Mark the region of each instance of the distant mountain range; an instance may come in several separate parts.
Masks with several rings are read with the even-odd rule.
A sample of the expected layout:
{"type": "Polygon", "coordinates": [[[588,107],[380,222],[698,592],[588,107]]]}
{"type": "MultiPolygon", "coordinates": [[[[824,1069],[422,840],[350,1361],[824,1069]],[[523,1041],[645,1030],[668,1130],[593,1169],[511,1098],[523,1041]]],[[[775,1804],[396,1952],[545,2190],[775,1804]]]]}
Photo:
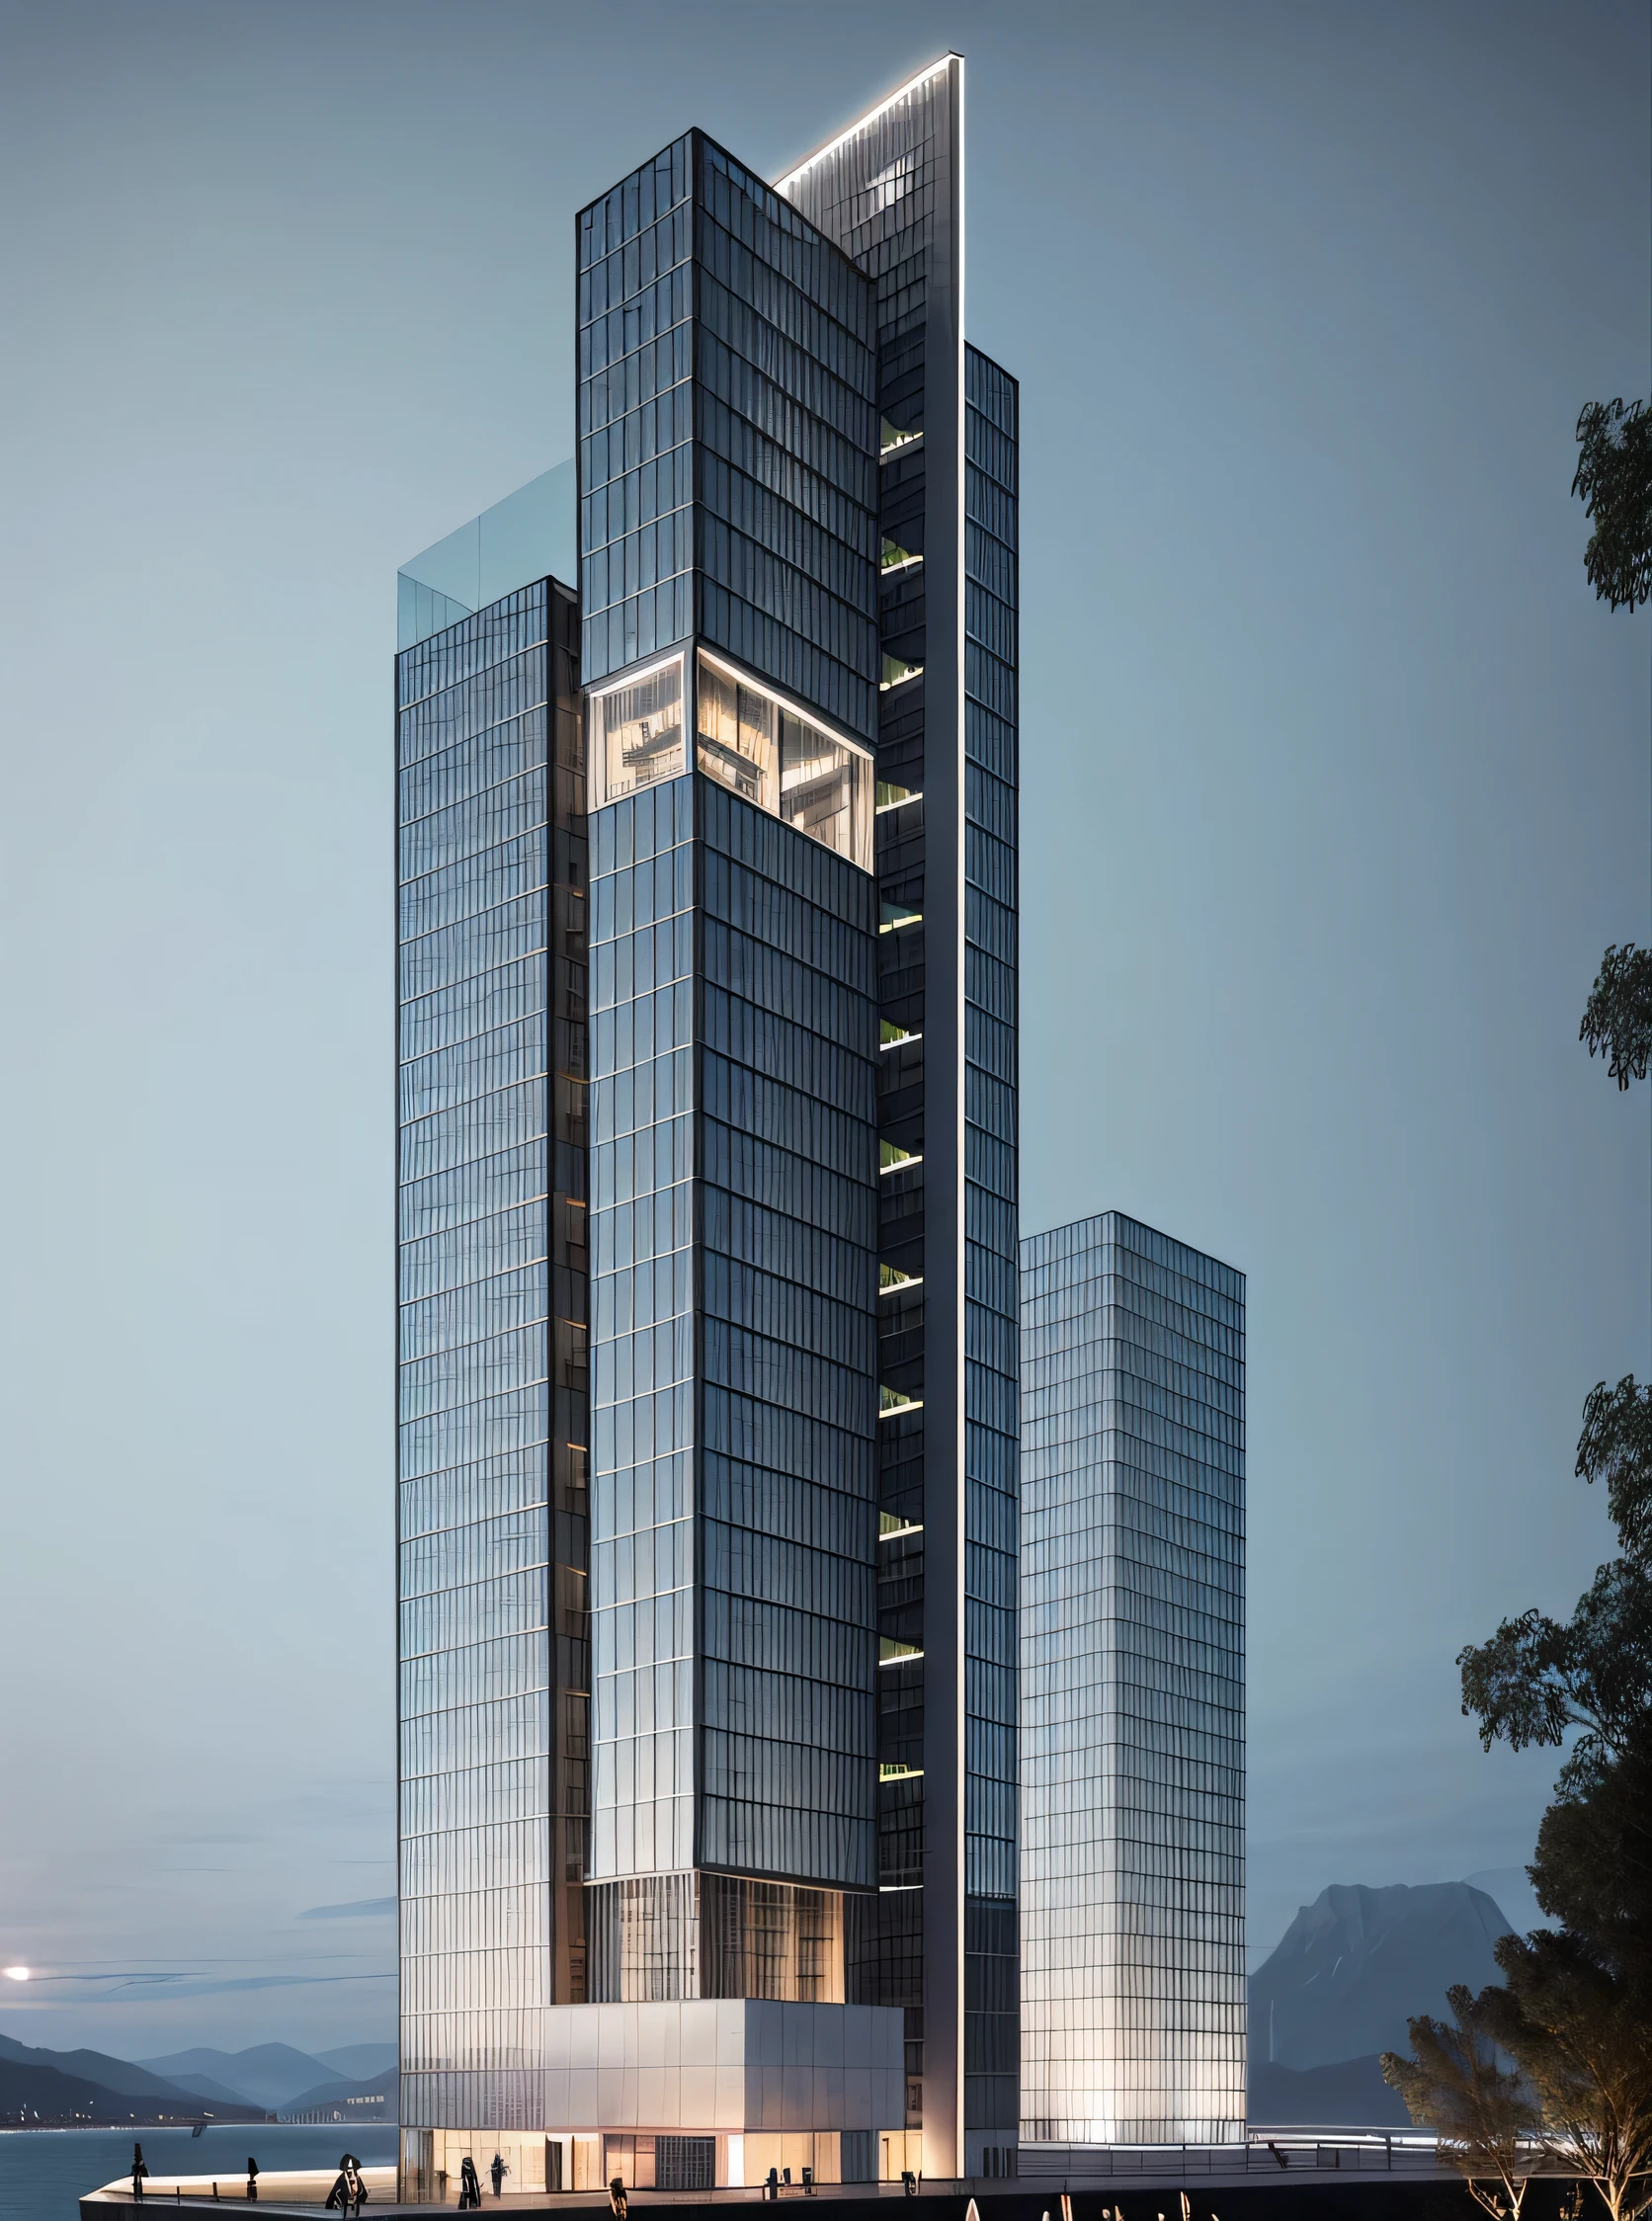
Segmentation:
{"type": "Polygon", "coordinates": [[[231,2053],[205,2047],[135,2063],[91,2050],[51,2051],[0,2035],[0,2125],[133,2124],[146,2126],[210,2118],[225,2122],[261,2122],[275,2115],[325,2113],[339,2120],[395,2120],[397,2097],[396,2047],[389,2043],[355,2044],[314,2056],[278,2043],[231,2053]]]}
{"type": "Polygon", "coordinates": [[[394,2121],[398,2113],[398,2069],[393,2064],[376,2077],[335,2079],[300,2094],[280,2108],[280,2117],[285,2120],[324,2118],[337,2121],[394,2121]]]}
{"type": "Polygon", "coordinates": [[[327,2055],[312,2055],[279,2042],[231,2052],[202,2047],[140,2062],[140,2066],[182,2087],[209,2097],[218,2092],[273,2111],[282,2109],[320,2088],[367,2080],[395,2065],[397,2053],[394,2044],[362,2044],[327,2055]]]}
{"type": "Polygon", "coordinates": [[[1252,2122],[1387,2127],[1407,2124],[1405,2107],[1381,2080],[1379,2053],[1408,2048],[1407,2019],[1422,2013],[1447,2015],[1446,1989],[1459,1981],[1476,1990],[1501,1980],[1492,1947],[1512,1927],[1491,1895],[1465,1881],[1417,1886],[1333,1885],[1298,1913],[1279,1945],[1249,1983],[1249,2108],[1252,2122]]]}
{"type": "Polygon", "coordinates": [[[58,2052],[0,2036],[0,2124],[15,2125],[81,2123],[154,2125],[168,2121],[194,2121],[207,2111],[223,2121],[263,2121],[268,2108],[228,2095],[208,2101],[199,2094],[138,2065],[88,2049],[58,2052]]]}

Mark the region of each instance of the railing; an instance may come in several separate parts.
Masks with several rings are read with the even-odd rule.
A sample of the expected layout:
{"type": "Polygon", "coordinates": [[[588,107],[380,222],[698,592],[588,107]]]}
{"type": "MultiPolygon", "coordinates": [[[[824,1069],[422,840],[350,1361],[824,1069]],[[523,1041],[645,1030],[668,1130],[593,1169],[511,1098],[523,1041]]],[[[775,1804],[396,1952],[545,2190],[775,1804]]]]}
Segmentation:
{"type": "Polygon", "coordinates": [[[1442,2168],[1432,2136],[1406,2131],[1390,2132],[1309,2126],[1250,2129],[1243,2142],[1214,2145],[1095,2146],[1022,2145],[1018,2157],[1022,2180],[1136,2178],[1170,2181],[1186,2178],[1303,2172],[1439,2174],[1442,2168]]]}

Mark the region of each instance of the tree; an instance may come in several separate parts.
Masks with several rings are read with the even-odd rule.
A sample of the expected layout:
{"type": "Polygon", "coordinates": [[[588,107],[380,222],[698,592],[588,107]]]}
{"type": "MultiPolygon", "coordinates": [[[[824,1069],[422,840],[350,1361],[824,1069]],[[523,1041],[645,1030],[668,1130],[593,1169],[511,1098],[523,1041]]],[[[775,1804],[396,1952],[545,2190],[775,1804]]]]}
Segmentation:
{"type": "Polygon", "coordinates": [[[1477,2026],[1512,2057],[1539,2108],[1538,2139],[1545,2158],[1593,2182],[1613,2221],[1635,2221],[1652,2206],[1652,2039],[1643,1985],[1613,1973],[1587,1939],[1565,1931],[1537,1930],[1528,1937],[1504,1936],[1496,1950],[1508,1987],[1490,1986],[1476,2000],[1477,2026]]]}
{"type": "MultiPolygon", "coordinates": [[[[1496,1951],[1507,1985],[1451,1993],[1456,2029],[1424,2017],[1410,2023],[1415,2059],[1384,2055],[1384,2072],[1417,2117],[1439,2128],[1443,2153],[1502,2182],[1510,2221],[1519,2221],[1517,2109],[1527,2107],[1547,2157],[1592,2181],[1613,2221],[1632,2221],[1652,2207],[1652,1391],[1627,1375],[1613,1387],[1600,1381],[1586,1400],[1574,1472],[1590,1484],[1603,1480],[1619,1547],[1563,1624],[1532,1608],[1458,1653],[1463,1711],[1478,1718],[1481,1742],[1561,1747],[1573,1739],[1528,1870],[1543,1911],[1561,1926],[1500,1940],[1496,1951]],[[1481,2050],[1491,2044],[1516,2062],[1513,2075],[1481,2050]]],[[[1589,404],[1578,418],[1579,462],[1573,486],[1595,524],[1584,565],[1600,599],[1632,611],[1652,597],[1652,407],[1589,404]]],[[[1586,1008],[1579,1035],[1622,1091],[1652,1070],[1652,949],[1609,946],[1586,1008]]],[[[1475,2191],[1482,2206],[1500,2215],[1494,2192],[1475,2191]]]]}
{"type": "Polygon", "coordinates": [[[1627,1089],[1631,1079],[1646,1079],[1652,1048],[1652,951],[1630,945],[1609,946],[1586,1007],[1579,1037],[1587,1044],[1591,1057],[1599,1054],[1609,1059],[1609,1076],[1616,1081],[1620,1091],[1627,1089]]]}
{"type": "Polygon", "coordinates": [[[1483,2022],[1490,1989],[1477,2001],[1466,1985],[1455,1985],[1446,1992],[1455,2026],[1425,2015],[1408,2019],[1413,2058],[1384,2053],[1380,2062],[1384,2079],[1400,2093],[1415,2124],[1435,2130],[1439,2156],[1461,2173],[1471,2195],[1495,2221],[1520,2221],[1540,2117],[1519,2074],[1498,2065],[1495,2042],[1483,2022]]]}
{"type": "Polygon", "coordinates": [[[1652,1570],[1652,1387],[1638,1387],[1632,1376],[1624,1376],[1613,1390],[1599,1382],[1586,1401],[1575,1469],[1577,1476],[1593,1484],[1598,1479],[1606,1480],[1609,1514],[1617,1529],[1623,1553],[1644,1569],[1652,1570]]]}
{"type": "Polygon", "coordinates": [[[1603,1962],[1620,1982],[1646,1993],[1652,1961],[1652,1754],[1640,1736],[1587,1793],[1559,1797],[1546,1811],[1539,1827],[1535,1857],[1528,1870],[1541,1910],[1572,1933],[1586,1937],[1603,1962]]]}
{"type": "Polygon", "coordinates": [[[1652,1581],[1634,1561],[1621,1557],[1604,1564],[1567,1622],[1561,1623],[1533,1608],[1503,1622],[1487,1643],[1466,1646],[1458,1655],[1464,1715],[1477,1715],[1483,1748],[1501,1739],[1515,1749],[1564,1745],[1571,1731],[1582,1730],[1564,1765],[1557,1785],[1563,1794],[1583,1792],[1597,1780],[1645,1726],[1652,1708],[1652,1581]]]}
{"type": "Polygon", "coordinates": [[[1652,408],[1640,401],[1627,407],[1619,397],[1609,403],[1588,403],[1580,414],[1575,434],[1581,452],[1572,491],[1584,500],[1586,513],[1596,524],[1585,554],[1586,576],[1611,609],[1636,607],[1652,596],[1652,408]]]}
{"type": "Polygon", "coordinates": [[[1530,1746],[1561,1746],[1573,1730],[1582,1729],[1556,1783],[1563,1797],[1577,1796],[1602,1783],[1611,1766],[1652,1737],[1652,1389],[1625,1375],[1614,1387],[1600,1381],[1586,1399],[1574,1472],[1590,1484],[1603,1480],[1621,1554],[1604,1565],[1564,1625],[1533,1608],[1501,1623],[1492,1639],[1459,1652],[1463,1713],[1477,1715],[1483,1748],[1502,1739],[1518,1750],[1530,1746]]]}

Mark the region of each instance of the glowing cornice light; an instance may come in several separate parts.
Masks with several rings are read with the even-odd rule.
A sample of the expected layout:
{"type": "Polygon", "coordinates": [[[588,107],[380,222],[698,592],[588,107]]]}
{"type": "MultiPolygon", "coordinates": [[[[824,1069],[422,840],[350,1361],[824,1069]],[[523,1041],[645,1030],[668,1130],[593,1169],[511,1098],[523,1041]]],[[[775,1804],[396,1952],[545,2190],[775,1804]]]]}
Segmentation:
{"type": "Polygon", "coordinates": [[[31,1969],[25,1966],[10,1966],[2,1970],[7,1978],[21,1982],[28,1981],[31,1977],[31,1969]]]}
{"type": "Polygon", "coordinates": [[[775,183],[775,190],[782,192],[816,164],[824,160],[873,123],[879,118],[930,79],[946,71],[954,56],[950,52],[921,70],[871,110],[858,119],[829,142],[804,159],[775,183]]]}

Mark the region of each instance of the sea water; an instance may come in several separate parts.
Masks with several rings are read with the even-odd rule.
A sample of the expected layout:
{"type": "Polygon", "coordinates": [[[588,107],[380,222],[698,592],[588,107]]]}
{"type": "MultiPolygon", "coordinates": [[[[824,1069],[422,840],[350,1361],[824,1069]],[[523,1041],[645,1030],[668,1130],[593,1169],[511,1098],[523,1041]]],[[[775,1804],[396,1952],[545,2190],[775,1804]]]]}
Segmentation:
{"type": "MultiPolygon", "coordinates": [[[[334,2169],[347,2146],[365,2166],[393,2165],[397,2154],[397,2131],[394,2125],[354,2123],[325,2126],[227,2124],[208,2126],[198,2139],[186,2128],[0,2130],[0,2221],[76,2221],[79,2197],[128,2172],[133,2140],[142,2142],[145,2161],[154,2176],[217,2174],[223,2181],[244,2174],[249,2153],[265,2169],[334,2169]]],[[[173,2201],[155,2199],[152,2206],[157,2219],[173,2201]]],[[[228,2212],[250,2211],[236,2204],[228,2212]]]]}

